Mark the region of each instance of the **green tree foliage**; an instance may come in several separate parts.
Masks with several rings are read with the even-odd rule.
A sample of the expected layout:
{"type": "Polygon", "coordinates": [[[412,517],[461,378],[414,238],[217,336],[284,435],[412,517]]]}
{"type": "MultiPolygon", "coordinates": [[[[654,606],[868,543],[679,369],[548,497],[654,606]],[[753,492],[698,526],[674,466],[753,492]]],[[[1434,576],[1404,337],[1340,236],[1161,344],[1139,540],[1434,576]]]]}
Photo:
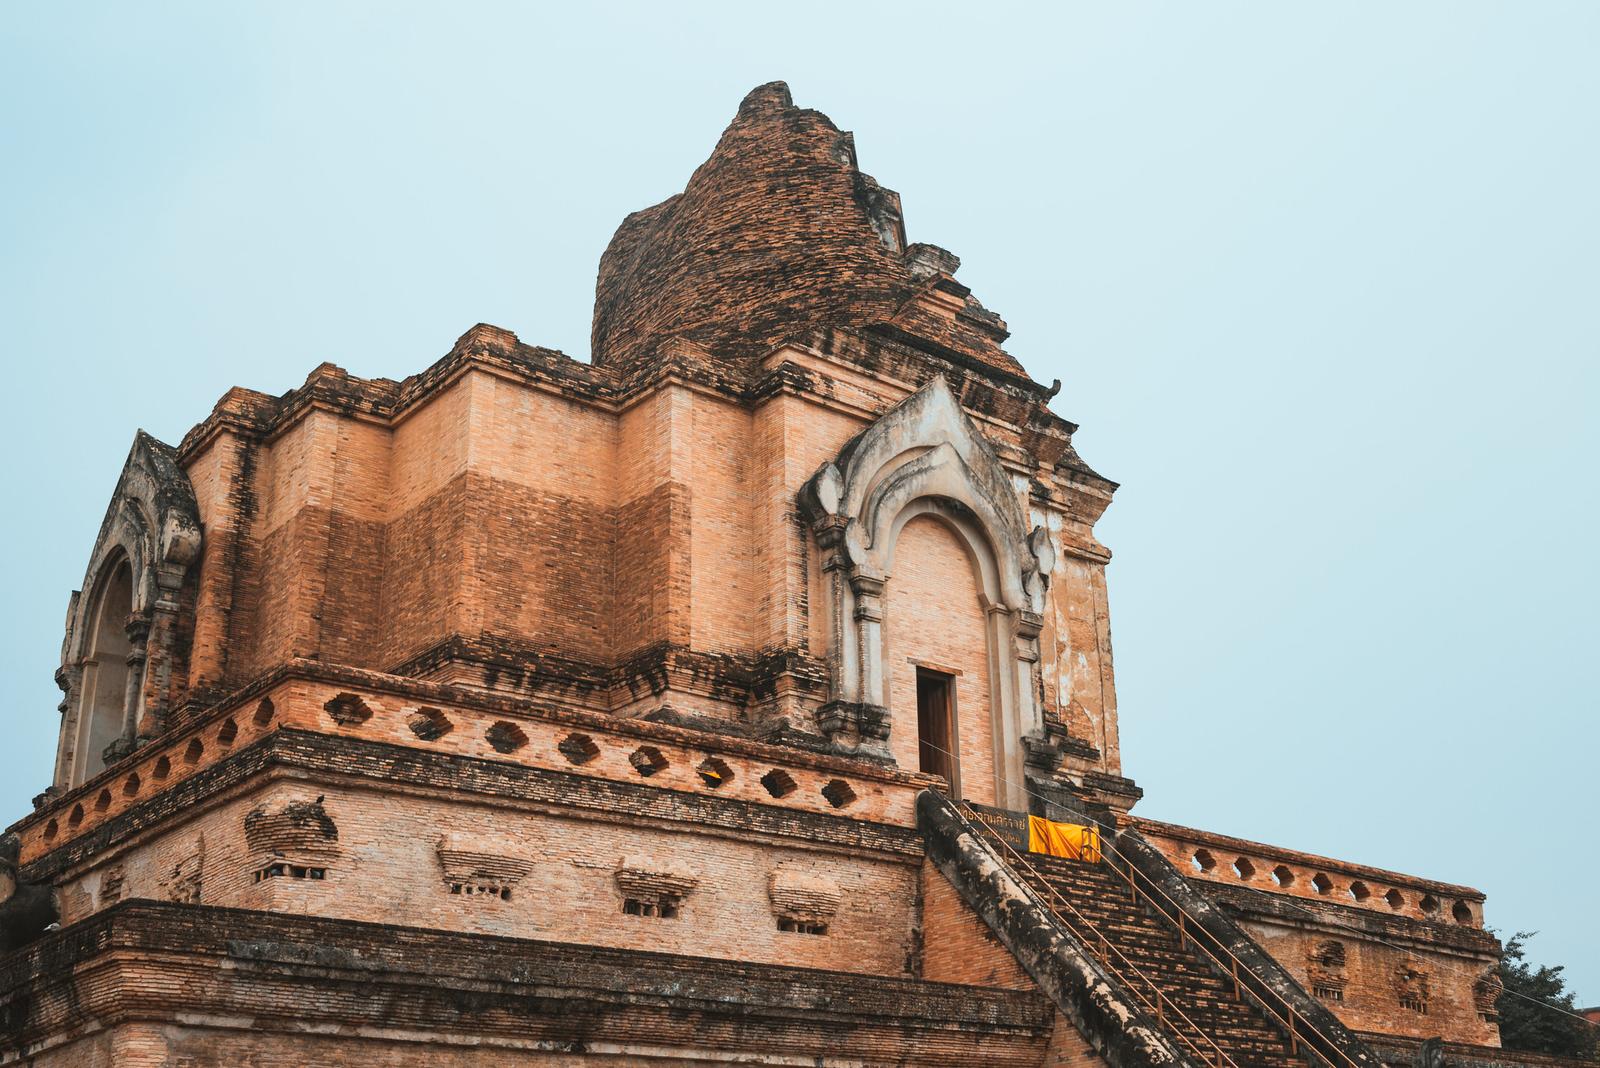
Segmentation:
{"type": "Polygon", "coordinates": [[[1578,1018],[1574,995],[1566,991],[1562,966],[1533,966],[1525,960],[1525,946],[1536,932],[1518,932],[1504,942],[1498,973],[1505,988],[1497,1000],[1502,1045],[1508,1049],[1538,1052],[1578,1059],[1600,1061],[1600,1028],[1578,1018]]]}

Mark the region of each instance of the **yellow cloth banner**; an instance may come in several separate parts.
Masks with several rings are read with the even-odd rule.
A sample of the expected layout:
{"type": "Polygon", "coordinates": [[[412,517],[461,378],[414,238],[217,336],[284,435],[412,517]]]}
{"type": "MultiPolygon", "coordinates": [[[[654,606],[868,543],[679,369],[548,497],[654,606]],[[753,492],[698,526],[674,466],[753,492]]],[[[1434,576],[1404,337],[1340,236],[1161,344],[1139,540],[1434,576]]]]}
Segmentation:
{"type": "Polygon", "coordinates": [[[1031,852],[1097,863],[1101,858],[1099,833],[1094,827],[1053,821],[1040,817],[1029,815],[1029,848],[1031,852]]]}

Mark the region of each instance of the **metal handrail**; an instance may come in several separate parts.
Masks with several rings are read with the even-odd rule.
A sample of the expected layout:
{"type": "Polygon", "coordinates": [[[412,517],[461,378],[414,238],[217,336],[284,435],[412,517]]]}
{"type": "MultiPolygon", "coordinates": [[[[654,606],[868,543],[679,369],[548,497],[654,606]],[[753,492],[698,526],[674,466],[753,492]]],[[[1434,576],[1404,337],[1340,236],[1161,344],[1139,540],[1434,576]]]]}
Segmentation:
{"type": "MultiPolygon", "coordinates": [[[[1252,971],[1197,919],[1163,889],[1145,876],[1145,881],[1165,900],[1171,911],[1163,908],[1129,873],[1138,871],[1134,865],[1113,846],[1106,843],[1102,836],[1100,848],[1102,856],[1114,857],[1129,869],[1126,873],[1115,863],[1104,865],[1125,884],[1136,898],[1142,898],[1176,925],[1181,943],[1189,938],[1233,979],[1236,997],[1242,997],[1246,976],[1256,980],[1249,988],[1261,1007],[1286,1033],[1293,1053],[1297,1055],[1300,1042],[1315,1046],[1318,1054],[1330,1062],[1348,1068],[1364,1068],[1361,1064],[1348,1056],[1325,1034],[1256,977],[1252,971]],[[1302,1032],[1302,1028],[1319,1042],[1312,1043],[1302,1032]],[[1282,1007],[1281,1013],[1268,1001],[1277,1001],[1282,1007]],[[1189,930],[1184,921],[1194,928],[1189,930]]],[[[969,808],[970,812],[998,838],[1002,837],[979,813],[969,808]]],[[[1012,853],[1016,852],[1009,842],[1002,842],[1012,853]]]]}
{"type": "MultiPolygon", "coordinates": [[[[968,807],[967,812],[989,831],[992,837],[1014,856],[1021,867],[1037,876],[1047,891],[1079,921],[1075,927],[1099,940],[1100,946],[1096,954],[1102,965],[1108,967],[1146,1007],[1155,1013],[1158,1022],[1166,1028],[1166,1005],[1184,1023],[1209,1044],[1216,1057],[1215,1061],[1180,1029],[1173,1028],[1168,1030],[1206,1064],[1236,1068],[1240,1067],[1215,1040],[1166,995],[1155,981],[1121,952],[1094,923],[1073,906],[1011,843],[1005,840],[981,814],[968,807]],[[1153,1004],[1109,957],[1112,952],[1135,976],[1149,986],[1155,997],[1153,1004]]],[[[1051,908],[1064,920],[1059,911],[1051,908]]]]}
{"type": "MultiPolygon", "coordinates": [[[[1178,930],[1181,938],[1187,936],[1217,964],[1230,972],[1238,992],[1244,990],[1244,976],[1255,980],[1249,988],[1262,1009],[1286,1031],[1293,1051],[1298,1053],[1298,1042],[1314,1046],[1321,1057],[1346,1068],[1361,1068],[1359,1063],[1348,1056],[1324,1033],[1302,1015],[1296,1013],[1295,1008],[1253,974],[1249,966],[1242,961],[1168,893],[1145,876],[1145,880],[1179,916],[1170,916],[1178,930]],[[1276,1001],[1281,1007],[1281,1013],[1268,1001],[1276,1001]],[[1188,930],[1184,921],[1194,928],[1188,930]]],[[[1115,864],[1105,865],[1136,894],[1145,898],[1158,911],[1165,912],[1133,878],[1138,869],[1113,846],[1108,852],[1129,869],[1126,873],[1115,864]]]]}

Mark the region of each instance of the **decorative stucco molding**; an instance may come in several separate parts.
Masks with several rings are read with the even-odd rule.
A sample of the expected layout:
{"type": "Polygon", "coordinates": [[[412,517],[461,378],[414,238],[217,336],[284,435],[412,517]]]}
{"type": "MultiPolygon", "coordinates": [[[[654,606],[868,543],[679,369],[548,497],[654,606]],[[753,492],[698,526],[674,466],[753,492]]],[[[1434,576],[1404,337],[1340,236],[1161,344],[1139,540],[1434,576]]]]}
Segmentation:
{"type": "Polygon", "coordinates": [[[201,554],[202,530],[196,498],[188,478],[177,463],[176,450],[141,430],[136,435],[94,545],[81,589],[70,597],[57,682],[63,691],[63,721],[55,781],[57,789],[74,786],[135,747],[137,737],[158,733],[167,708],[175,666],[180,592],[189,570],[201,554]],[[123,660],[104,674],[121,682],[121,693],[109,694],[85,685],[86,670],[96,667],[104,651],[96,648],[100,638],[109,633],[118,638],[114,655],[123,660]],[[100,621],[114,585],[129,582],[132,590],[121,590],[113,602],[119,611],[126,597],[126,619],[100,621]],[[118,722],[91,723],[98,716],[118,722]]]}
{"type": "Polygon", "coordinates": [[[920,515],[935,515],[957,534],[972,558],[987,622],[990,653],[997,799],[1011,807],[1024,808],[1024,738],[1043,739],[1038,637],[1043,623],[1045,586],[1056,557],[1047,531],[1027,526],[1019,497],[995,452],[965,413],[944,378],[938,377],[879,418],[813,475],[799,492],[799,504],[819,547],[829,644],[830,700],[818,713],[819,726],[837,750],[888,760],[889,723],[883,630],[884,596],[894,570],[894,551],[900,530],[920,515]]]}

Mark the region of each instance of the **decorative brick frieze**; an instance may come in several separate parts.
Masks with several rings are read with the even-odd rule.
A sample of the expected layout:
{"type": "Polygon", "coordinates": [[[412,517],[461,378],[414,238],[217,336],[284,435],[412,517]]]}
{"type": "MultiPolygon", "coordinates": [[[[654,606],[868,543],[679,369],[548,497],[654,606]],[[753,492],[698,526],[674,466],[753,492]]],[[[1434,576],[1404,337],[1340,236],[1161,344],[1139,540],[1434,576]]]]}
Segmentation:
{"type": "Polygon", "coordinates": [[[25,818],[13,828],[22,840],[25,861],[95,827],[249,744],[254,739],[287,725],[378,738],[391,743],[519,761],[566,771],[574,766],[561,746],[575,725],[589,738],[617,740],[600,752],[619,756],[614,766],[605,758],[581,766],[591,773],[631,779],[638,774],[624,759],[646,738],[665,757],[670,785],[699,789],[705,785],[693,772],[713,748],[735,772],[733,794],[770,802],[758,780],[774,764],[817,772],[794,777],[801,786],[785,803],[822,812],[838,806],[821,791],[835,779],[844,779],[857,799],[898,798],[899,819],[909,819],[911,796],[927,780],[868,762],[806,752],[731,735],[711,735],[693,728],[590,714],[498,695],[306,662],[284,667],[237,694],[182,733],[173,734],[25,818]],[[453,730],[434,739],[423,738],[412,727],[423,707],[450,717],[453,730]],[[326,706],[344,707],[357,701],[368,716],[338,723],[326,706]],[[527,740],[516,744],[511,726],[527,740]],[[107,804],[95,806],[102,793],[107,804]]]}
{"type": "Polygon", "coordinates": [[[183,904],[201,904],[204,886],[206,846],[204,836],[197,836],[189,850],[182,854],[160,877],[159,890],[163,900],[183,904]]]}
{"type": "Polygon", "coordinates": [[[322,880],[327,877],[329,868],[342,856],[337,826],[319,796],[314,799],[294,800],[275,807],[259,804],[244,815],[243,824],[249,866],[253,881],[258,884],[280,878],[322,880]]]}

